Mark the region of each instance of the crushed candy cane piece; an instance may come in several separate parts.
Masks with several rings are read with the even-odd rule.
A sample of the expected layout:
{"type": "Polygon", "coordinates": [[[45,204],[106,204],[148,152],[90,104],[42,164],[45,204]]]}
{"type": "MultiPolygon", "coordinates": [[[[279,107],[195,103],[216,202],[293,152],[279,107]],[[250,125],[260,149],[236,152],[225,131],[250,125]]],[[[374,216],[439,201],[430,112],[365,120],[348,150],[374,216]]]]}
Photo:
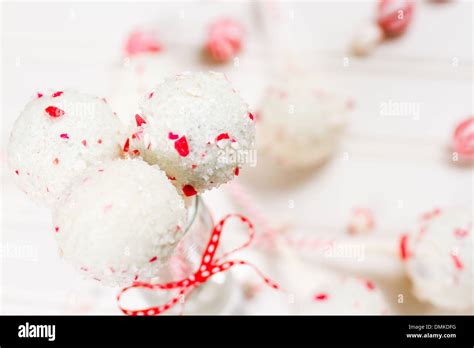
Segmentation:
{"type": "Polygon", "coordinates": [[[180,156],[185,157],[189,155],[189,149],[187,141],[186,136],[182,136],[182,137],[177,140],[176,140],[174,145],[176,150],[179,154],[180,156]]]}
{"type": "Polygon", "coordinates": [[[136,123],[139,128],[140,126],[141,128],[142,124],[146,124],[146,121],[138,114],[136,114],[135,117],[136,123]]]}
{"type": "Polygon", "coordinates": [[[62,116],[66,113],[64,111],[54,106],[48,106],[45,110],[46,113],[50,116],[54,118],[57,118],[62,116]]]}
{"type": "Polygon", "coordinates": [[[188,197],[193,196],[197,194],[197,192],[192,185],[186,185],[182,188],[184,195],[188,197]]]}
{"type": "Polygon", "coordinates": [[[323,293],[319,293],[314,296],[314,300],[318,301],[322,301],[327,300],[329,296],[327,295],[329,294],[323,293]]]}
{"type": "Polygon", "coordinates": [[[179,138],[179,135],[177,134],[175,134],[171,132],[168,133],[168,138],[171,140],[175,140],[179,138]]]}
{"type": "Polygon", "coordinates": [[[130,146],[130,142],[129,138],[127,138],[123,147],[123,152],[125,152],[125,153],[129,151],[130,146]]]}

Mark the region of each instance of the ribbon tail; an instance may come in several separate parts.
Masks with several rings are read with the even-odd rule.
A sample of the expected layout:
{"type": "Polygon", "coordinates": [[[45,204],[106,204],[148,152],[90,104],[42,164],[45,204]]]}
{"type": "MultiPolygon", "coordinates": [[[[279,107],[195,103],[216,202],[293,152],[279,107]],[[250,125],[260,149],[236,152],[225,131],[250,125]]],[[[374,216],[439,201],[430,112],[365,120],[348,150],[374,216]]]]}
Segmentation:
{"type": "MultiPolygon", "coordinates": [[[[218,266],[222,269],[222,271],[226,270],[234,266],[239,265],[245,265],[253,269],[256,273],[264,282],[267,285],[274,289],[283,291],[283,289],[275,282],[266,276],[260,271],[258,267],[253,264],[243,260],[228,260],[230,261],[225,261],[222,265],[218,266]]],[[[215,272],[218,273],[220,272],[215,272]]]]}
{"type": "Polygon", "coordinates": [[[162,305],[136,310],[131,310],[123,308],[120,303],[121,298],[125,293],[134,288],[143,288],[153,290],[159,289],[163,290],[162,286],[156,287],[152,287],[140,284],[135,284],[121,290],[117,297],[118,306],[121,311],[126,315],[137,316],[152,316],[164,313],[175,306],[185,295],[188,290],[192,289],[192,287],[182,287],[177,295],[172,298],[167,302],[162,305]]]}

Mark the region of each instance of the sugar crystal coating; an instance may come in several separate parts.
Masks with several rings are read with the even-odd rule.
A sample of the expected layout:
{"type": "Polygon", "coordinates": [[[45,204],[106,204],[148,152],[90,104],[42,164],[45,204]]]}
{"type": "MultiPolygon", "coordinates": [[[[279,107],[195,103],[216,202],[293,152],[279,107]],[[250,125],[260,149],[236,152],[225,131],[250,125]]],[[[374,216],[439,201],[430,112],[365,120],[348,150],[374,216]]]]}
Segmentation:
{"type": "Polygon", "coordinates": [[[472,210],[459,208],[443,211],[439,211],[426,217],[424,221],[416,232],[404,237],[403,243],[399,243],[402,249],[401,254],[405,259],[408,274],[412,282],[415,295],[420,299],[431,303],[439,307],[451,310],[464,310],[474,307],[474,299],[473,295],[474,285],[473,258],[474,246],[472,236],[472,210]]]}
{"type": "Polygon", "coordinates": [[[92,96],[72,91],[58,91],[53,93],[38,94],[37,98],[28,103],[16,121],[12,130],[8,146],[8,159],[11,170],[16,173],[15,178],[17,185],[36,201],[51,206],[58,200],[64,190],[73,178],[89,166],[119,157],[121,153],[120,146],[123,137],[122,132],[122,124],[112,112],[108,104],[102,99],[92,96]]]}
{"type": "Polygon", "coordinates": [[[199,193],[227,182],[235,177],[239,170],[251,157],[255,141],[255,126],[247,106],[223,74],[211,72],[207,73],[198,72],[182,74],[170,79],[159,85],[142,104],[140,117],[146,122],[141,122],[137,146],[148,163],[159,165],[173,181],[179,191],[186,195],[199,193]]]}
{"type": "Polygon", "coordinates": [[[186,227],[186,211],[183,200],[161,170],[156,166],[151,166],[139,159],[127,159],[107,162],[101,165],[88,168],[82,176],[78,177],[63,196],[53,213],[53,224],[60,252],[66,260],[88,277],[96,279],[107,285],[126,285],[135,280],[145,281],[158,275],[162,266],[166,264],[176,245],[184,234],[186,227]]]}

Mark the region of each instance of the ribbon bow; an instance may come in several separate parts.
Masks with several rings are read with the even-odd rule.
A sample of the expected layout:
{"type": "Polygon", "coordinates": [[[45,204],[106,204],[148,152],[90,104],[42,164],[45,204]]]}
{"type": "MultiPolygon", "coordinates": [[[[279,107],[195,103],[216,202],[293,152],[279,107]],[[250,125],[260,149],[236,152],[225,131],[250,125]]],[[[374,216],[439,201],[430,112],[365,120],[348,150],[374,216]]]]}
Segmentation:
{"type": "Polygon", "coordinates": [[[118,305],[120,309],[124,314],[133,316],[140,315],[150,316],[160,314],[170,309],[178,303],[180,299],[193,290],[206,282],[209,278],[218,273],[226,271],[236,265],[247,265],[254,269],[267,285],[275,289],[279,289],[278,285],[263,275],[257,267],[252,264],[242,260],[223,260],[228,256],[249,246],[254,238],[255,234],[253,224],[244,216],[237,214],[229,214],[222,219],[213,229],[212,233],[206,247],[198,269],[195,273],[184,279],[163,284],[153,284],[145,282],[135,282],[131,285],[121,290],[117,297],[118,305]],[[178,294],[166,303],[162,305],[139,310],[131,310],[123,308],[120,303],[120,299],[124,293],[133,288],[142,288],[152,290],[165,290],[163,291],[179,290],[178,294]],[[218,247],[223,227],[226,221],[232,217],[236,217],[248,226],[249,238],[245,243],[218,258],[214,256],[218,247]]]}

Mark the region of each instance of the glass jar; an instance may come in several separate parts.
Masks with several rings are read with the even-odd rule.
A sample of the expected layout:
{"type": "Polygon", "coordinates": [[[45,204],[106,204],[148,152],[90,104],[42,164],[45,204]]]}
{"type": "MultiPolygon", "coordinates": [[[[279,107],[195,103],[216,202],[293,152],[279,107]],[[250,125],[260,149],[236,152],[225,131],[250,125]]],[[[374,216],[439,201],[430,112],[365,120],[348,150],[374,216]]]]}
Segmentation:
{"type": "MultiPolygon", "coordinates": [[[[154,282],[162,284],[187,278],[198,270],[200,263],[214,226],[211,214],[203,201],[198,195],[189,201],[188,216],[188,222],[185,235],[178,244],[166,267],[162,270],[154,282]]],[[[184,300],[184,305],[179,303],[163,314],[231,314],[239,300],[239,293],[232,275],[229,271],[216,274],[209,278],[207,282],[194,289],[184,300]]],[[[141,290],[148,305],[153,306],[164,304],[172,295],[176,295],[179,291],[157,291],[141,290]]],[[[218,247],[216,257],[220,255],[218,247]]]]}

